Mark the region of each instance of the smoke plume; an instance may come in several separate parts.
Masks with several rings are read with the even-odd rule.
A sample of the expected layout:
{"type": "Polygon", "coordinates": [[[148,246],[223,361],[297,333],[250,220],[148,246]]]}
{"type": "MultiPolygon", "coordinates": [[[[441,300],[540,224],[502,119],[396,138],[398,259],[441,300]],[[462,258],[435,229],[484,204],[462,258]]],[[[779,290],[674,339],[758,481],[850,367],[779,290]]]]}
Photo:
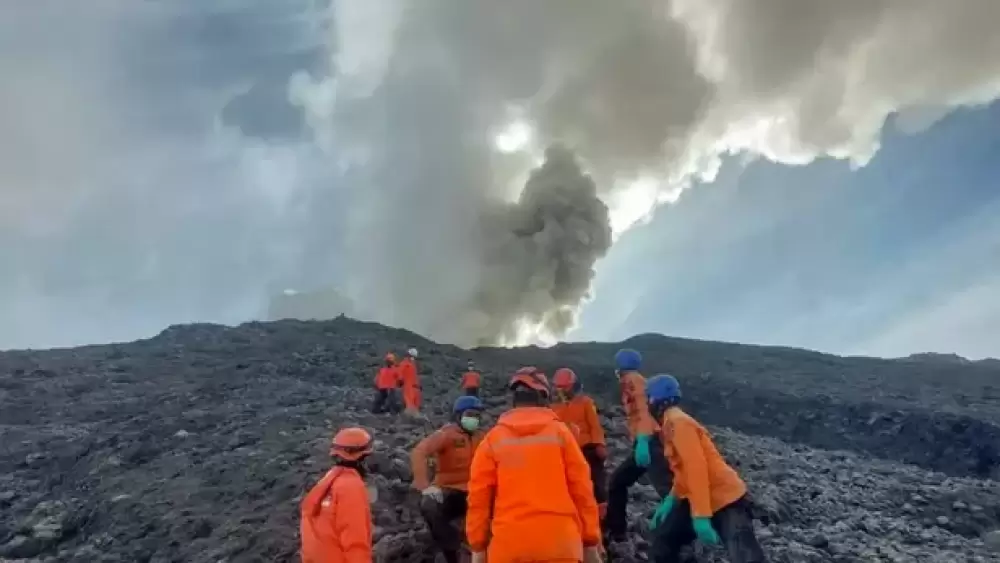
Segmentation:
{"type": "Polygon", "coordinates": [[[1000,4],[994,0],[839,0],[631,0],[619,3],[602,0],[334,0],[326,10],[311,0],[121,3],[72,9],[50,0],[39,0],[0,15],[0,67],[10,79],[0,98],[0,122],[8,134],[0,146],[0,257],[11,274],[0,279],[1,306],[12,328],[0,329],[0,345],[72,343],[139,336],[172,321],[241,321],[264,312],[267,293],[333,286],[367,316],[463,344],[504,342],[564,333],[584,300],[595,268],[614,238],[699,180],[711,180],[724,156],[738,153],[797,165],[828,156],[864,164],[878,148],[880,131],[891,115],[913,130],[959,107],[988,103],[1000,93],[1000,4]]]}
{"type": "Polygon", "coordinates": [[[338,97],[334,107],[312,108],[309,114],[329,116],[325,122],[311,121],[322,135],[334,130],[365,147],[366,157],[357,165],[371,175],[362,188],[376,200],[360,232],[376,234],[356,247],[365,266],[361,279],[383,281],[366,289],[376,303],[386,303],[395,321],[447,339],[478,343],[512,339],[525,324],[558,335],[572,325],[575,310],[586,297],[595,262],[606,253],[609,230],[624,231],[663,201],[672,201],[695,180],[713,178],[723,154],[743,152],[789,163],[804,163],[823,155],[865,162],[877,148],[879,131],[890,113],[985,102],[996,96],[999,42],[985,23],[1000,14],[996,3],[975,0],[948,8],[930,1],[862,0],[833,3],[769,0],[750,4],[728,0],[637,0],[614,3],[595,0],[480,2],[430,0],[418,3],[374,2],[370,22],[382,22],[379,31],[339,42],[339,64],[353,72],[313,84],[313,89],[363,91],[338,97]],[[550,142],[566,146],[534,172],[513,215],[503,201],[550,142]],[[544,180],[564,166],[554,160],[579,160],[596,182],[596,190],[567,188],[577,181],[544,180]],[[532,132],[530,143],[498,153],[489,138],[513,121],[532,132]],[[506,226],[517,217],[533,217],[547,244],[506,226]],[[388,58],[366,67],[358,53],[391,52],[388,58]],[[611,205],[611,215],[600,212],[595,195],[611,205]],[[571,217],[548,226],[543,217],[571,217]]]}

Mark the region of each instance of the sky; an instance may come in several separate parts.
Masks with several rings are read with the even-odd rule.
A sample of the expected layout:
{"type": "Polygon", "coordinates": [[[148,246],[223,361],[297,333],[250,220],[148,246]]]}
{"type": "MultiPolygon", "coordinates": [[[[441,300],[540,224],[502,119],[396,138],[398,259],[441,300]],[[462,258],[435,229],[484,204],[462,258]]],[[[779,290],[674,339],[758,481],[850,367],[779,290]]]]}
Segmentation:
{"type": "Polygon", "coordinates": [[[155,334],[170,324],[197,321],[233,324],[267,315],[269,297],[287,289],[337,288],[356,314],[464,345],[620,338],[639,332],[809,348],[844,354],[899,356],[921,351],[952,352],[972,358],[1000,355],[1000,192],[997,188],[1000,114],[1000,41],[992,31],[1000,6],[989,0],[944,5],[926,0],[818,2],[759,0],[750,11],[738,0],[632,0],[611,6],[597,0],[487,1],[215,0],[73,3],[37,0],[5,4],[0,15],[0,237],[0,348],[50,347],[135,339],[155,334]]]}

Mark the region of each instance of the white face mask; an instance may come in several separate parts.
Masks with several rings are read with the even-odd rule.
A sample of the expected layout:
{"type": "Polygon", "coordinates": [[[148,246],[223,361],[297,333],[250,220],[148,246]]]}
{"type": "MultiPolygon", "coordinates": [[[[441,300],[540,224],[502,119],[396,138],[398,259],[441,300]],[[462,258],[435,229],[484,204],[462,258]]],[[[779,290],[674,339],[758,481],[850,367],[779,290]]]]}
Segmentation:
{"type": "Polygon", "coordinates": [[[473,432],[479,429],[480,422],[480,418],[474,417],[462,416],[460,420],[460,424],[463,429],[469,432],[473,432]]]}

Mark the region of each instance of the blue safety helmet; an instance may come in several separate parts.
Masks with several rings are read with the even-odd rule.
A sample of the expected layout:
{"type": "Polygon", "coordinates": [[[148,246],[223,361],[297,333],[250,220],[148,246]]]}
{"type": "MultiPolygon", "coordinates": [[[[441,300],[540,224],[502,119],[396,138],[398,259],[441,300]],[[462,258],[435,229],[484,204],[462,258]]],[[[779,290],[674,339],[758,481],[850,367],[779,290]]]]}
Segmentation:
{"type": "Polygon", "coordinates": [[[615,361],[616,369],[620,371],[635,371],[639,370],[642,360],[641,354],[637,351],[633,349],[620,349],[615,355],[615,361]]]}
{"type": "Polygon", "coordinates": [[[658,374],[649,379],[646,386],[646,392],[649,404],[656,404],[666,402],[677,402],[681,397],[681,392],[679,383],[676,378],[668,374],[658,374]]]}
{"type": "Polygon", "coordinates": [[[453,414],[459,414],[469,410],[483,410],[483,403],[478,397],[465,395],[460,397],[454,402],[453,409],[453,414]]]}

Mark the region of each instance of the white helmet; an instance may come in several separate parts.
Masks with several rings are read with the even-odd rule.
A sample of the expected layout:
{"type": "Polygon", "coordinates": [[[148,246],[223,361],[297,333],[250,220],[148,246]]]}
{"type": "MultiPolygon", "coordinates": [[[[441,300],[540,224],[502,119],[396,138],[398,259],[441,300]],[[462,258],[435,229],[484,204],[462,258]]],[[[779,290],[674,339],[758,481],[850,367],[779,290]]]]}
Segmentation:
{"type": "Polygon", "coordinates": [[[409,348],[407,352],[409,356],[414,357],[418,357],[418,350],[415,348],[409,348]]]}

